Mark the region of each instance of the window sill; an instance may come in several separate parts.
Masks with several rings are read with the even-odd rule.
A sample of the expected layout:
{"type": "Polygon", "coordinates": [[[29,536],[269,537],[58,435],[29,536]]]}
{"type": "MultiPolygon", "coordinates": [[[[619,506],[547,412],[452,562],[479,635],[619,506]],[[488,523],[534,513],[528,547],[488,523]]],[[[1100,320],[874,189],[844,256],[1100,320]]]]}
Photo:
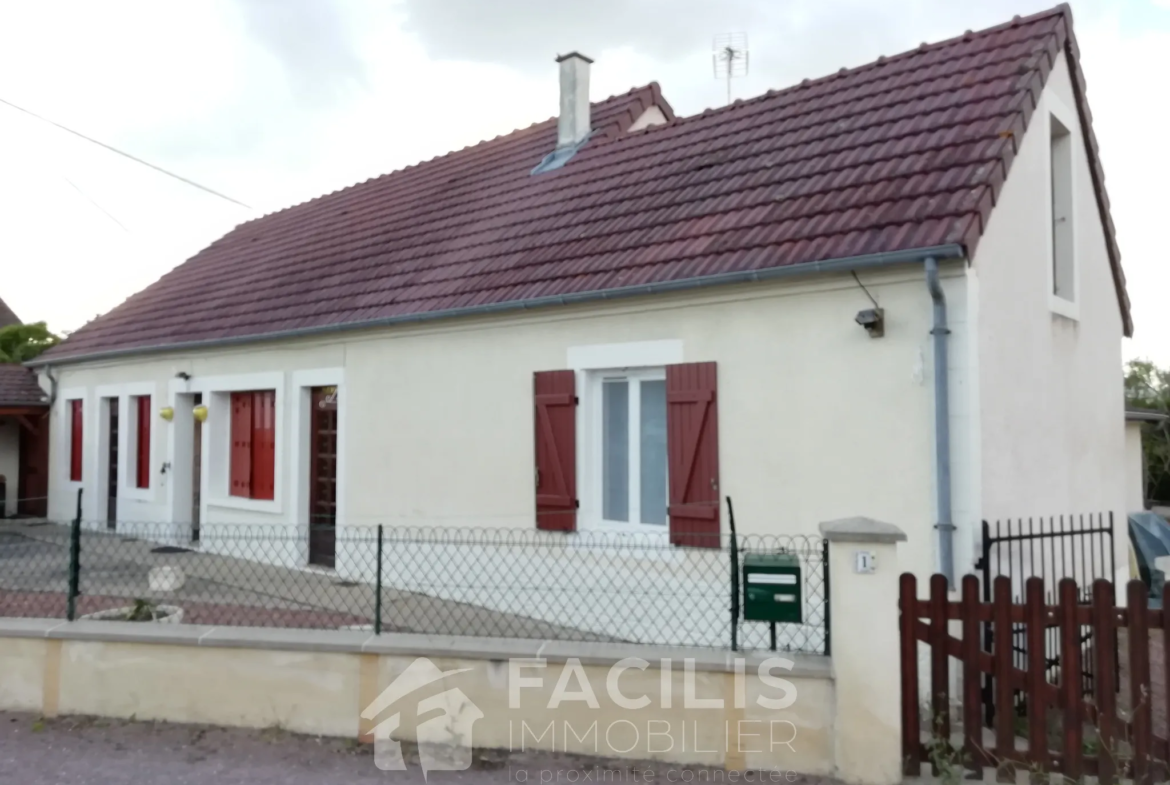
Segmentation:
{"type": "Polygon", "coordinates": [[[1052,313],[1069,319],[1075,321],[1079,321],[1079,309],[1078,304],[1074,301],[1070,301],[1054,294],[1049,296],[1049,305],[1052,313]]]}
{"type": "Polygon", "coordinates": [[[206,503],[209,507],[214,507],[272,514],[278,514],[282,511],[279,502],[275,500],[261,500],[229,496],[222,496],[208,499],[206,503]]]}
{"type": "Polygon", "coordinates": [[[575,532],[570,533],[566,544],[568,549],[573,551],[598,553],[606,555],[658,561],[680,561],[683,557],[682,551],[670,544],[668,526],[633,526],[600,522],[591,522],[582,526],[575,532]]]}
{"type": "Polygon", "coordinates": [[[155,487],[140,488],[136,486],[121,486],[118,490],[118,499],[129,499],[141,501],[153,501],[155,497],[155,487]]]}

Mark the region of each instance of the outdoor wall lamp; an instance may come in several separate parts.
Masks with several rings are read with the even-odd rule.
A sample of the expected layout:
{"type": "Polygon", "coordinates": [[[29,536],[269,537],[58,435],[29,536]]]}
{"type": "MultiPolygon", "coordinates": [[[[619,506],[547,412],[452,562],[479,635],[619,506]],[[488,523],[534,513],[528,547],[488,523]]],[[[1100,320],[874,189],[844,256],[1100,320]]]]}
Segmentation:
{"type": "Polygon", "coordinates": [[[880,308],[873,308],[860,311],[855,318],[855,321],[865,329],[871,338],[881,338],[884,334],[884,309],[880,308]]]}
{"type": "Polygon", "coordinates": [[[206,421],[208,414],[208,408],[204,405],[194,406],[193,413],[194,418],[201,423],[206,421]]]}
{"type": "Polygon", "coordinates": [[[174,409],[171,407],[162,407],[159,411],[159,415],[164,421],[171,422],[173,419],[174,413],[174,409]]]}

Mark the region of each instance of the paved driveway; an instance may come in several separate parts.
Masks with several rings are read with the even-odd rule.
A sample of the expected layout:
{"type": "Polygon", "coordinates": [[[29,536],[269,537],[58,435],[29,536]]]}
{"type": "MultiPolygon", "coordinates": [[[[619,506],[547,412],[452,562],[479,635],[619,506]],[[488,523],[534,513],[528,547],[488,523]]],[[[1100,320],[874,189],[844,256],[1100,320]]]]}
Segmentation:
{"type": "MultiPolygon", "coordinates": [[[[162,547],[156,542],[84,529],[81,544],[81,576],[77,615],[129,605],[137,597],[184,608],[184,623],[216,625],[329,628],[374,627],[375,587],[368,583],[341,579],[332,571],[290,568],[185,548],[162,547]],[[166,592],[151,591],[148,579],[151,569],[163,566],[179,567],[185,576],[182,588],[166,592]]],[[[0,616],[65,618],[69,567],[69,528],[52,522],[0,521],[0,616]]],[[[382,594],[382,629],[389,632],[590,640],[614,640],[610,637],[467,604],[384,587],[382,594]]],[[[254,547],[260,557],[264,548],[290,544],[255,540],[254,547]]]]}

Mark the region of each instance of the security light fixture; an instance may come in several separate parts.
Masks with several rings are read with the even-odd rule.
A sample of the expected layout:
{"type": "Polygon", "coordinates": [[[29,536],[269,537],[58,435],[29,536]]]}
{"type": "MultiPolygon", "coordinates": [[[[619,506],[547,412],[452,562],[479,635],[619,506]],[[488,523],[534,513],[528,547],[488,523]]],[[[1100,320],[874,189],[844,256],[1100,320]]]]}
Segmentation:
{"type": "Polygon", "coordinates": [[[865,329],[871,338],[878,338],[884,336],[884,309],[880,308],[873,308],[860,311],[855,318],[855,321],[865,329]]]}

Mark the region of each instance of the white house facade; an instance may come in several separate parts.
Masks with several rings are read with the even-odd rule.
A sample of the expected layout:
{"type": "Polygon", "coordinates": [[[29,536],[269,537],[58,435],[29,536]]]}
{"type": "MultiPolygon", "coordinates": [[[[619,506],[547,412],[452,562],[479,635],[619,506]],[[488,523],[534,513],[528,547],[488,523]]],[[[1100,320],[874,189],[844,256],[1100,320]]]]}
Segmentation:
{"type": "MultiPolygon", "coordinates": [[[[728,496],[740,535],[816,535],[819,523],[858,514],[898,524],[907,534],[905,562],[921,575],[972,570],[982,519],[1110,512],[1123,527],[1127,502],[1121,339],[1131,328],[1091,134],[1084,125],[1083,84],[1070,66],[1071,24],[1059,10],[902,56],[809,86],[822,91],[881,85],[882,66],[927,85],[963,75],[915,73],[951,50],[959,63],[967,47],[992,48],[1006,28],[1023,41],[1001,56],[1003,74],[1020,73],[1014,56],[1036,69],[1039,81],[1005,93],[1002,124],[986,123],[989,137],[945,153],[934,141],[882,160],[883,171],[968,155],[943,182],[970,179],[969,193],[914,195],[918,174],[832,197],[845,206],[881,192],[909,203],[903,225],[862,225],[889,210],[847,206],[816,220],[817,232],[847,220],[861,223],[834,252],[825,241],[760,239],[758,270],[726,269],[655,282],[644,277],[594,292],[572,291],[461,307],[423,319],[414,311],[377,320],[328,320],[314,327],[213,335],[106,346],[101,318],[86,338],[46,355],[37,367],[53,392],[50,517],[71,519],[80,490],[84,526],[133,532],[137,523],[165,524],[169,540],[214,548],[217,531],[258,523],[297,533],[298,546],[269,556],[289,566],[317,565],[368,578],[370,563],[347,552],[342,532],[366,526],[530,530],[565,539],[634,536],[663,544],[655,559],[630,561],[623,569],[650,582],[661,570],[684,574],[686,561],[728,535],[728,496]],[[339,537],[313,543],[309,523],[327,519],[339,537]],[[812,254],[791,264],[766,263],[781,253],[812,254]],[[977,166],[976,152],[995,146],[993,158],[977,166]]],[[[583,189],[622,145],[695,144],[701,149],[689,179],[733,163],[687,136],[695,130],[658,105],[622,111],[617,139],[598,143],[596,130],[614,104],[594,106],[594,135],[559,147],[526,177],[583,189]]],[[[215,268],[231,235],[157,284],[196,292],[200,266],[215,268]]],[[[670,266],[673,240],[732,214],[664,218],[660,265],[670,266]]],[[[422,580],[404,565],[426,565],[426,554],[386,562],[390,580],[410,589],[422,580]]],[[[783,204],[803,205],[780,180],[750,220],[783,204]]],[[[655,199],[649,185],[613,180],[612,199],[655,199]]],[[[578,602],[572,622],[608,630],[605,611],[578,602]]],[[[134,297],[108,320],[114,331],[142,319],[134,297]]],[[[427,193],[426,171],[451,171],[439,159],[401,174],[427,193]]],[[[241,242],[276,242],[261,228],[280,213],[240,228],[241,242]]],[[[758,99],[752,112],[798,99],[804,85],[758,99]]],[[[737,128],[744,110],[728,107],[698,119],[737,128]]],[[[710,584],[714,612],[724,613],[725,580],[710,584]]],[[[770,230],[741,224],[739,237],[752,242],[770,230]]],[[[475,600],[458,588],[430,588],[452,599],[475,600]]],[[[355,201],[327,219],[344,225],[355,208],[355,201]]]]}

